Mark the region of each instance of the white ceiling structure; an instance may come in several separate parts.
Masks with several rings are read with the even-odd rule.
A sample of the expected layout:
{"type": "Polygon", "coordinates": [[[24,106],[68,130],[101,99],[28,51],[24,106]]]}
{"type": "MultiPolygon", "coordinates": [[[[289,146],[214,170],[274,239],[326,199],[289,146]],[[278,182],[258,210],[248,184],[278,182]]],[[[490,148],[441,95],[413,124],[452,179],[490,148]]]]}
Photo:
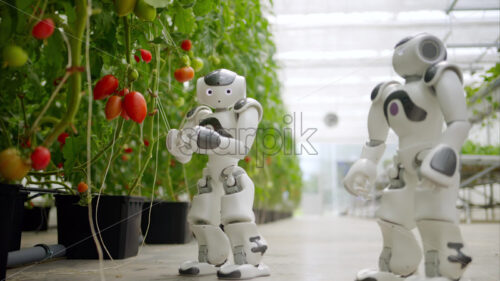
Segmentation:
{"type": "MultiPolygon", "coordinates": [[[[349,0],[274,0],[274,15],[270,16],[278,52],[277,58],[281,65],[280,78],[283,85],[282,92],[285,103],[290,112],[295,112],[297,119],[302,112],[302,131],[306,128],[315,128],[319,130],[309,139],[315,142],[352,143],[363,143],[367,137],[366,120],[370,104],[370,93],[374,86],[381,82],[389,80],[402,80],[391,68],[392,47],[401,39],[407,36],[423,32],[431,33],[441,38],[448,47],[448,60],[461,66],[464,71],[465,84],[478,80],[479,74],[499,61],[498,50],[500,34],[500,0],[374,0],[357,1],[349,0]],[[335,113],[338,117],[338,124],[333,127],[326,126],[324,118],[329,113],[335,113]]],[[[395,136],[391,133],[388,142],[395,142],[395,136]]]]}

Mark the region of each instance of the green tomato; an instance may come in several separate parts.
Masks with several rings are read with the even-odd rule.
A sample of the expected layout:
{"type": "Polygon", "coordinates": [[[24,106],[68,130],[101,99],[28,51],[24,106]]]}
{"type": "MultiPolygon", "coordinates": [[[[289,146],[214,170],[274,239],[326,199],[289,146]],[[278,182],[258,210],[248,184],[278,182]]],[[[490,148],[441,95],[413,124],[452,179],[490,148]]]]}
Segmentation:
{"type": "Polygon", "coordinates": [[[136,5],[137,0],[114,0],[114,4],[116,12],[120,17],[123,16],[129,15],[134,9],[136,5]]]}
{"type": "Polygon", "coordinates": [[[204,64],[203,60],[201,58],[197,57],[192,60],[192,65],[195,71],[197,72],[201,70],[203,68],[204,64]]]}
{"type": "Polygon", "coordinates": [[[4,62],[9,66],[14,67],[20,67],[24,65],[27,61],[28,60],[28,56],[27,54],[21,47],[13,45],[11,45],[4,48],[3,53],[4,62]]]}
{"type": "Polygon", "coordinates": [[[188,55],[190,58],[194,58],[194,54],[192,50],[190,50],[189,52],[188,50],[188,55]]]}
{"type": "Polygon", "coordinates": [[[139,76],[139,74],[137,70],[132,68],[133,69],[129,69],[128,76],[129,83],[130,82],[132,82],[137,80],[139,76]]]}
{"type": "Polygon", "coordinates": [[[211,55],[209,58],[209,60],[210,60],[212,64],[217,65],[221,64],[219,63],[221,62],[219,57],[215,55],[211,55]]]}
{"type": "Polygon", "coordinates": [[[180,97],[174,100],[174,104],[176,107],[180,107],[184,105],[185,101],[183,97],[180,97]]]}
{"type": "Polygon", "coordinates": [[[137,0],[137,2],[134,10],[134,14],[140,19],[144,21],[151,21],[155,20],[156,16],[156,8],[148,4],[143,0],[137,0]]]}
{"type": "Polygon", "coordinates": [[[187,55],[183,55],[181,58],[182,64],[185,66],[190,66],[191,61],[190,60],[189,56],[187,55]]]}

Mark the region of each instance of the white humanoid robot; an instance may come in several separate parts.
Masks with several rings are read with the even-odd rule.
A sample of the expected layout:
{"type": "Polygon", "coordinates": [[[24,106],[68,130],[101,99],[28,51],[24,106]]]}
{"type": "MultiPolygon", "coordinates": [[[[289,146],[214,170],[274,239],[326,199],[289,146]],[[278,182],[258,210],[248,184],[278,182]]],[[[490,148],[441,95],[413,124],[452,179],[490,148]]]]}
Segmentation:
{"type": "Polygon", "coordinates": [[[385,149],[385,143],[390,127],[399,137],[399,147],[390,176],[391,184],[384,190],[381,200],[381,205],[376,214],[383,238],[383,249],[379,258],[378,270],[365,269],[357,273],[357,281],[432,280],[438,281],[459,280],[471,259],[463,250],[464,245],[458,225],[458,214],[456,207],[460,177],[459,170],[459,153],[470,128],[467,116],[461,70],[456,66],[446,62],[446,50],[443,44],[437,37],[427,34],[419,34],[402,40],[395,46],[392,62],[395,71],[406,80],[404,84],[393,81],[382,83],[375,87],[371,95],[372,103],[368,119],[369,140],[363,148],[360,159],[353,164],[344,180],[345,188],[354,195],[366,197],[369,193],[368,188],[373,185],[376,175],[376,167],[385,149]],[[422,252],[411,230],[416,226],[419,230],[422,240],[426,277],[410,276],[415,273],[422,258],[422,252]]]}
{"type": "Polygon", "coordinates": [[[179,130],[173,129],[169,131],[167,138],[167,149],[182,163],[188,163],[193,153],[208,154],[208,163],[203,172],[203,178],[198,181],[198,195],[194,196],[188,218],[192,230],[198,242],[199,252],[197,261],[187,261],[181,264],[178,272],[182,275],[198,275],[215,274],[222,279],[246,279],[270,274],[267,266],[260,262],[267,248],[267,243],[257,229],[252,209],[254,197],[254,184],[243,169],[238,166],[238,162],[246,156],[252,146],[263,111],[261,106],[256,100],[246,97],[246,79],[229,70],[219,69],[197,80],[197,100],[201,105],[188,112],[184,126],[179,130]],[[234,265],[227,262],[232,250],[234,265]]]}

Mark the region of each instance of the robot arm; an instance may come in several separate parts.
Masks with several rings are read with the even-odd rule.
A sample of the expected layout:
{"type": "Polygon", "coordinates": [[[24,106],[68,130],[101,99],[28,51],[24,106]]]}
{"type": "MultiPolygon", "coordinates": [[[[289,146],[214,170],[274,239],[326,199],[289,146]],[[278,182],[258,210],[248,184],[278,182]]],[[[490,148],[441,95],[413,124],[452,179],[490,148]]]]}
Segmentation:
{"type": "Polygon", "coordinates": [[[168,133],[167,138],[167,148],[170,153],[181,163],[185,163],[189,162],[193,154],[193,150],[188,146],[184,140],[183,135],[189,135],[190,132],[192,132],[199,122],[202,119],[206,116],[211,113],[210,107],[204,106],[199,106],[189,111],[186,116],[186,121],[180,130],[175,129],[171,129],[168,133]]]}
{"type": "Polygon", "coordinates": [[[470,128],[470,124],[467,120],[467,114],[466,103],[463,90],[461,73],[459,68],[451,64],[444,62],[433,66],[426,71],[425,81],[428,85],[433,87],[435,91],[437,99],[440,105],[447,127],[442,135],[438,145],[432,149],[422,162],[421,171],[422,176],[435,183],[442,186],[448,186],[453,182],[458,169],[458,154],[468,134],[470,128]]]}
{"type": "Polygon", "coordinates": [[[379,84],[372,92],[371,98],[372,102],[368,117],[368,126],[369,140],[362,149],[361,157],[351,167],[343,181],[345,187],[348,192],[356,196],[368,197],[369,193],[368,187],[374,185],[376,179],[377,169],[377,165],[385,150],[385,142],[387,138],[389,127],[383,112],[383,98],[386,94],[391,92],[398,83],[394,81],[379,84]]]}
{"type": "Polygon", "coordinates": [[[257,128],[262,116],[262,107],[257,101],[247,98],[236,104],[233,110],[238,114],[237,128],[236,129],[235,138],[221,135],[215,131],[201,126],[194,127],[197,131],[191,139],[191,145],[197,153],[204,154],[227,155],[239,159],[243,159],[248,153],[254,141],[257,132],[257,128]]]}

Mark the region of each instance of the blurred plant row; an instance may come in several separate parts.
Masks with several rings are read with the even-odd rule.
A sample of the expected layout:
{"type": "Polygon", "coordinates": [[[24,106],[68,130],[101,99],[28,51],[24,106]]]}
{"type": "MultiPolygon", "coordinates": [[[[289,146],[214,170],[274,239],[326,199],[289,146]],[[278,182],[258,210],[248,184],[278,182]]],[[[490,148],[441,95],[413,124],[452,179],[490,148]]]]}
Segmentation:
{"type": "Polygon", "coordinates": [[[88,190],[96,192],[102,187],[105,194],[150,196],[153,191],[156,197],[171,200],[187,199],[197,193],[196,183],[207,160],[206,156],[196,155],[190,163],[183,165],[170,156],[165,147],[165,137],[169,129],[179,127],[185,115],[195,104],[195,79],[219,68],[228,68],[247,78],[247,95],[257,100],[264,106],[264,116],[259,128],[266,133],[259,133],[250,153],[241,164],[256,184],[256,207],[291,210],[300,200],[302,182],[297,156],[285,155],[285,148],[294,146],[292,136],[283,134],[285,110],[280,95],[280,86],[276,71],[278,67],[273,57],[275,50],[266,13],[270,13],[268,4],[260,1],[185,0],[179,1],[137,0],[93,1],[90,18],[89,57],[86,56],[87,1],[10,0],[0,5],[0,47],[4,64],[1,70],[0,119],[1,139],[0,172],[2,182],[19,181],[28,184],[62,189],[69,193],[86,193],[87,131],[90,111],[91,137],[91,183],[88,190]],[[92,109],[87,107],[92,98],[92,109]]]}

